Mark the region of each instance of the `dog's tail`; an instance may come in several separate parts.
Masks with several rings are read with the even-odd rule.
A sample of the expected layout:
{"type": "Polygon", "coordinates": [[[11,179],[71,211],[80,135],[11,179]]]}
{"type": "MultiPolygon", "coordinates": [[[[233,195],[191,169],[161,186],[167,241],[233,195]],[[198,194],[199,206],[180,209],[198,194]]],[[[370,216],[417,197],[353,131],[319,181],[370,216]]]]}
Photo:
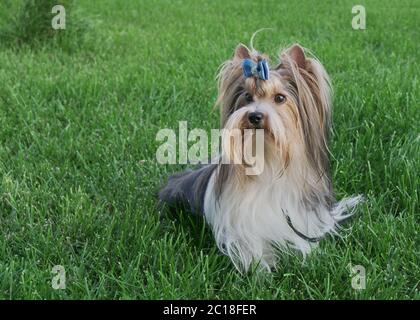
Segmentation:
{"type": "Polygon", "coordinates": [[[166,185],[159,193],[160,202],[166,203],[171,206],[182,205],[188,205],[192,212],[198,214],[203,213],[204,198],[208,182],[213,172],[217,165],[212,164],[203,166],[201,168],[194,170],[189,170],[172,175],[169,179],[166,185]]]}
{"type": "Polygon", "coordinates": [[[355,207],[360,203],[364,201],[364,197],[361,195],[357,195],[357,196],[345,198],[336,203],[335,204],[332,209],[331,214],[336,221],[338,223],[339,223],[343,222],[354,214],[355,207]]]}

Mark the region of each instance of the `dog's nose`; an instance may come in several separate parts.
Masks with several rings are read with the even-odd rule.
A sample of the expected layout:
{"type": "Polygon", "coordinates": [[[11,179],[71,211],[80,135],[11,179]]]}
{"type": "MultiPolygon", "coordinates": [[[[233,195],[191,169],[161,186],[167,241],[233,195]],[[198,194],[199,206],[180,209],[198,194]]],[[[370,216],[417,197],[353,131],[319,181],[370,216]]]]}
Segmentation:
{"type": "Polygon", "coordinates": [[[248,114],[248,118],[251,124],[256,125],[262,124],[261,123],[262,121],[264,116],[263,113],[259,112],[252,112],[248,114]]]}

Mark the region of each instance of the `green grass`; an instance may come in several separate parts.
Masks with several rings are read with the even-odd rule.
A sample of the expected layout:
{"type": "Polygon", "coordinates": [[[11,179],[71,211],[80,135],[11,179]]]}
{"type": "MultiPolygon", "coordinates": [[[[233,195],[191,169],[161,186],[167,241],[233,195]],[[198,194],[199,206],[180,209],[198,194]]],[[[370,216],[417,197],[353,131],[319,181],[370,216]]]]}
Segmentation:
{"type": "MultiPolygon", "coordinates": [[[[51,42],[69,50],[76,47],[85,40],[85,30],[88,26],[87,21],[79,18],[78,10],[74,10],[74,0],[61,0],[59,4],[65,8],[65,12],[68,17],[65,21],[66,25],[66,32],[52,28],[52,18],[57,14],[56,7],[53,11],[54,6],[58,3],[54,0],[22,0],[18,1],[12,0],[2,0],[4,1],[0,8],[1,9],[0,17],[2,24],[0,31],[0,44],[12,46],[20,46],[25,45],[34,47],[46,42],[51,42]]],[[[59,19],[62,24],[64,20],[59,19]]]]}
{"type": "MultiPolygon", "coordinates": [[[[92,299],[97,298],[128,299],[175,298],[276,299],[420,299],[419,208],[420,138],[419,133],[419,35],[420,5],[417,1],[362,1],[367,11],[367,30],[355,32],[351,27],[353,1],[267,1],[263,6],[254,1],[145,1],[80,0],[73,2],[80,18],[90,23],[86,42],[80,44],[77,37],[68,37],[64,46],[50,42],[15,47],[0,43],[0,297],[16,299],[92,299]],[[367,199],[339,237],[328,238],[304,263],[300,257],[284,256],[276,273],[239,275],[227,257],[219,254],[208,227],[185,213],[160,215],[154,196],[169,174],[183,167],[159,165],[155,159],[157,131],[163,127],[178,128],[178,121],[187,120],[190,128],[218,128],[218,112],[212,108],[216,97],[215,75],[220,64],[229,57],[239,42],[248,43],[253,32],[265,26],[275,29],[258,34],[254,46],[270,55],[274,61],[278,47],[298,42],[314,51],[330,73],[335,88],[333,154],[333,175],[337,198],[362,193],[367,199]],[[365,266],[367,275],[366,290],[352,290],[348,263],[365,266]],[[67,269],[67,287],[64,291],[51,289],[52,267],[59,264],[67,269]]],[[[2,5],[0,26],[7,23],[7,8],[2,5]]]]}

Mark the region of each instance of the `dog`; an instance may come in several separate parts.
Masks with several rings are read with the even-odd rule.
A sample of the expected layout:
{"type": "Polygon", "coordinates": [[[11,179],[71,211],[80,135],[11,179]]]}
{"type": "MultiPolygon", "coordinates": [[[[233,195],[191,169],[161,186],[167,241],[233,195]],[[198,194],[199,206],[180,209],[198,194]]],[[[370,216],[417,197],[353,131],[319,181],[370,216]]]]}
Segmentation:
{"type": "MultiPolygon", "coordinates": [[[[221,127],[230,130],[263,130],[263,171],[258,174],[245,174],[250,163],[232,163],[220,162],[173,175],[159,194],[160,201],[172,205],[183,203],[188,205],[192,212],[203,215],[212,229],[218,248],[230,258],[237,269],[242,272],[247,272],[251,266],[270,271],[277,267],[281,251],[298,251],[305,257],[327,234],[337,234],[341,222],[353,214],[355,206],[362,200],[362,196],[355,196],[336,201],[334,197],[331,179],[328,143],[331,129],[331,86],[329,76],[320,61],[297,43],[281,51],[279,55],[280,61],[270,68],[268,64],[268,57],[240,43],[236,48],[233,57],[222,64],[218,77],[218,96],[216,104],[221,109],[221,127]]],[[[231,140],[222,137],[222,155],[231,160],[238,147],[228,145],[231,140]]]]}

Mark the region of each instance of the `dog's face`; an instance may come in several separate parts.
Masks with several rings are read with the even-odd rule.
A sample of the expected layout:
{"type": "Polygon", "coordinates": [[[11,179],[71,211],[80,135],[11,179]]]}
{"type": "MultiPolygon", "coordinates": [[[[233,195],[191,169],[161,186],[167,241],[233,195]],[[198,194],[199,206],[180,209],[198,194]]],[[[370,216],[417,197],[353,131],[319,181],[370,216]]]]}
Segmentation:
{"type": "Polygon", "coordinates": [[[330,109],[330,88],[328,76],[320,62],[313,58],[307,58],[302,47],[295,45],[282,52],[279,63],[271,69],[268,80],[263,80],[257,77],[247,77],[243,75],[242,64],[245,59],[250,59],[256,62],[267,57],[255,51],[251,51],[243,45],[239,45],[235,51],[234,57],[224,63],[219,75],[219,93],[218,102],[221,107],[222,115],[222,127],[230,129],[264,129],[265,135],[265,145],[269,148],[277,150],[276,155],[282,162],[284,167],[288,165],[292,153],[300,153],[296,158],[322,175],[328,169],[328,158],[327,139],[329,127],[330,109]]]}
{"type": "Polygon", "coordinates": [[[299,115],[296,98],[292,89],[287,75],[281,73],[281,70],[272,70],[268,80],[263,80],[251,77],[244,79],[242,91],[239,95],[226,121],[225,128],[256,129],[264,129],[266,145],[274,144],[286,152],[285,144],[296,143],[299,138],[299,133],[298,129],[299,123],[298,119],[299,115]]]}

